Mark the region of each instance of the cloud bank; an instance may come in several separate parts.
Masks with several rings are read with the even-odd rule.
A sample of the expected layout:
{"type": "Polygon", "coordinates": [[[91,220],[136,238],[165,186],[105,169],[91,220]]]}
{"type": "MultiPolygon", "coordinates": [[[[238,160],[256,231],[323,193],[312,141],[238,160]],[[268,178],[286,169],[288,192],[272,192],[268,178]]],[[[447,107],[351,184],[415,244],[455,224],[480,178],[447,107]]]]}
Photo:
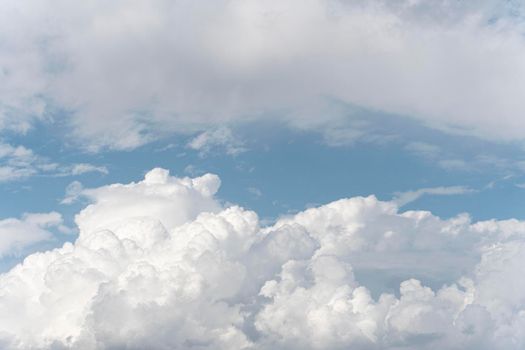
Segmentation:
{"type": "Polygon", "coordinates": [[[520,277],[525,258],[525,223],[516,220],[473,222],[465,214],[445,221],[424,211],[400,212],[395,202],[382,202],[372,196],[344,199],[282,218],[270,227],[261,227],[256,213],[234,206],[225,208],[214,198],[220,179],[209,174],[193,179],[172,177],[164,169],[153,169],[140,182],[112,185],[83,191],[93,202],[75,217],[81,233],[76,241],[54,250],[30,255],[22,263],[0,277],[0,344],[6,349],[344,349],[522,349],[525,345],[525,313],[524,282],[520,277]]]}
{"type": "Polygon", "coordinates": [[[215,128],[223,123],[275,119],[297,127],[328,131],[335,144],[346,144],[363,133],[359,127],[346,124],[347,111],[334,106],[332,101],[340,101],[373,110],[410,116],[426,124],[455,132],[471,134],[494,140],[523,141],[525,134],[524,113],[525,49],[522,20],[524,12],[519,2],[490,0],[471,2],[400,0],[396,1],[284,0],[256,1],[225,0],[197,2],[157,0],[151,1],[125,1],[77,3],[63,1],[7,0],[0,5],[0,130],[24,132],[37,122],[64,121],[72,131],[70,140],[95,151],[102,148],[129,149],[169,134],[215,128]]]}

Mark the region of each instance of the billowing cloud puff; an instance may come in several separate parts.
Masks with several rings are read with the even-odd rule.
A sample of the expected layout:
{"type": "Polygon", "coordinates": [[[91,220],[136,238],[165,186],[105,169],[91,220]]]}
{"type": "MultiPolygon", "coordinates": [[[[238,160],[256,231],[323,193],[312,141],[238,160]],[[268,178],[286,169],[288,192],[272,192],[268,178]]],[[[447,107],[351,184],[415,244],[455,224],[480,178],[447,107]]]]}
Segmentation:
{"type": "Polygon", "coordinates": [[[195,179],[171,177],[164,169],[153,169],[142,181],[125,185],[118,184],[85,191],[94,202],[77,216],[80,233],[76,241],[54,250],[30,255],[22,263],[0,277],[0,345],[12,349],[400,349],[521,349],[525,344],[525,283],[519,278],[525,259],[525,223],[514,220],[472,223],[466,214],[445,221],[424,211],[400,212],[395,202],[381,202],[372,196],[344,199],[282,218],[270,227],[261,227],[256,213],[234,206],[222,208],[213,196],[219,185],[218,177],[209,174],[195,179]]]}
{"type": "Polygon", "coordinates": [[[166,227],[171,228],[193,219],[202,211],[218,211],[220,207],[218,203],[213,197],[220,185],[220,179],[215,175],[208,174],[194,179],[186,178],[181,179],[170,177],[167,170],[156,168],[147,173],[143,181],[126,185],[116,184],[93,189],[81,190],[80,194],[86,196],[94,202],[76,216],[76,221],[81,231],[92,231],[98,228],[112,228],[112,224],[116,224],[129,218],[138,217],[152,217],[162,222],[166,227]]]}
{"type": "Polygon", "coordinates": [[[48,121],[57,108],[67,111],[67,123],[73,131],[72,139],[93,150],[103,147],[129,149],[166,134],[222,125],[224,121],[246,121],[275,115],[300,128],[320,127],[329,133],[332,145],[348,142],[361,134],[359,128],[349,126],[342,121],[349,113],[328,102],[336,100],[370,109],[411,116],[427,124],[498,140],[523,140],[525,136],[524,112],[525,50],[522,19],[524,10],[519,1],[489,0],[472,2],[452,1],[376,0],[372,1],[308,0],[227,0],[194,2],[158,0],[146,1],[113,1],[111,6],[100,0],[83,3],[64,1],[5,0],[0,5],[0,129],[26,131],[36,119],[48,121]]]}

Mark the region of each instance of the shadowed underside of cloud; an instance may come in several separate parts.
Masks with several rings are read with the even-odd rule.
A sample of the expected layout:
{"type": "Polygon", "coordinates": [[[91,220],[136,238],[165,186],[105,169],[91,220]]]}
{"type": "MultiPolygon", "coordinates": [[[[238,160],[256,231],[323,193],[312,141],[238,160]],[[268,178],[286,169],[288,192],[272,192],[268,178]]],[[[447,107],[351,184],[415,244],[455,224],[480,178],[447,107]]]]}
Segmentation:
{"type": "Polygon", "coordinates": [[[168,134],[216,127],[223,123],[276,118],[296,127],[326,131],[336,145],[363,135],[361,128],[346,124],[347,111],[336,108],[328,101],[341,101],[373,110],[411,116],[428,125],[497,140],[524,140],[525,130],[522,116],[525,109],[525,43],[523,37],[523,8],[518,2],[498,0],[468,2],[399,0],[393,1],[288,0],[195,2],[158,0],[150,1],[113,1],[111,5],[99,0],[88,2],[18,0],[3,1],[0,7],[0,130],[27,131],[38,120],[48,122],[60,118],[53,110],[66,111],[66,123],[73,131],[70,139],[94,151],[104,148],[130,149],[168,134]]]}
{"type": "Polygon", "coordinates": [[[256,213],[234,206],[225,208],[213,197],[219,186],[218,177],[209,174],[195,179],[170,177],[166,170],[153,169],[141,182],[113,185],[82,191],[93,202],[75,217],[81,233],[76,241],[54,250],[30,255],[22,263],[0,277],[0,345],[12,349],[281,349],[522,349],[525,345],[525,282],[520,277],[525,258],[525,223],[514,220],[472,223],[465,214],[445,221],[424,211],[400,212],[395,202],[381,202],[372,196],[343,199],[281,219],[269,227],[260,227],[256,213]],[[360,271],[366,271],[376,282],[374,291],[357,277],[360,271]],[[386,293],[384,286],[397,277],[401,282],[396,293],[386,293]],[[437,281],[441,281],[441,286],[430,288],[437,281]]]}

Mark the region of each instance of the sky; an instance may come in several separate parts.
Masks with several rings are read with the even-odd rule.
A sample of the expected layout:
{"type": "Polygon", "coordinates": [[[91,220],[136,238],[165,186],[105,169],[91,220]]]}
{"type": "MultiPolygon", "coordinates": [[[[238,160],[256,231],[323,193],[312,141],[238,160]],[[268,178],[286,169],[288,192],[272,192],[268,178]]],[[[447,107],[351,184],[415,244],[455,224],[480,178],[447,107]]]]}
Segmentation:
{"type": "Polygon", "coordinates": [[[73,3],[66,1],[7,0],[0,4],[0,349],[35,349],[522,349],[525,345],[525,285],[520,278],[525,258],[525,65],[525,6],[519,1],[330,0],[104,1],[73,3]]]}

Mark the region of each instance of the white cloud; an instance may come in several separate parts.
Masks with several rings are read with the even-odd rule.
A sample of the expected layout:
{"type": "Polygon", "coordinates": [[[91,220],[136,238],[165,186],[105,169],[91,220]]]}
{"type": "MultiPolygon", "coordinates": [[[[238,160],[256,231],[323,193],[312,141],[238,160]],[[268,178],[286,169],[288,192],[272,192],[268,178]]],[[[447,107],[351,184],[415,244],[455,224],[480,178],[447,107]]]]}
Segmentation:
{"type": "Polygon", "coordinates": [[[129,149],[174,132],[191,132],[230,121],[246,121],[272,118],[295,126],[329,132],[337,144],[350,142],[361,133],[354,128],[339,129],[345,118],[344,110],[334,113],[330,101],[338,100],[374,110],[408,115],[435,127],[497,140],[523,140],[525,136],[523,86],[525,79],[525,47],[522,21],[523,7],[515,2],[499,1],[466,2],[369,1],[274,0],[225,1],[191,3],[160,0],[144,2],[114,1],[110,7],[103,1],[78,4],[65,1],[3,1],[0,10],[0,31],[3,35],[0,50],[0,73],[3,84],[0,93],[0,128],[26,130],[35,119],[50,120],[49,110],[58,107],[68,111],[67,124],[72,128],[71,139],[94,151],[104,147],[129,149]]]}
{"type": "Polygon", "coordinates": [[[37,174],[41,170],[55,167],[56,165],[41,158],[34,154],[33,151],[23,146],[14,146],[4,143],[0,143],[0,182],[3,182],[17,180],[29,177],[37,174]]]}
{"type": "Polygon", "coordinates": [[[476,192],[476,190],[463,186],[451,186],[447,187],[440,187],[424,188],[412,191],[400,192],[396,193],[393,201],[400,207],[417,200],[423,196],[428,195],[457,195],[468,194],[476,192]]]}
{"type": "Polygon", "coordinates": [[[82,184],[78,181],[73,181],[67,186],[65,191],[65,195],[61,202],[61,204],[71,204],[77,200],[82,194],[83,189],[84,189],[82,184]]]}
{"type": "Polygon", "coordinates": [[[69,165],[65,165],[53,162],[47,158],[34,153],[34,151],[23,146],[14,146],[10,144],[0,142],[0,183],[12,181],[23,180],[33,176],[41,175],[52,176],[76,176],[91,172],[97,172],[103,174],[109,174],[106,167],[83,163],[69,165]]]}
{"type": "Polygon", "coordinates": [[[0,220],[0,257],[7,255],[18,254],[22,252],[26,248],[39,242],[51,240],[53,235],[48,228],[55,228],[62,229],[66,228],[62,224],[63,220],[60,214],[56,212],[49,213],[25,213],[21,219],[9,218],[0,220]]]}
{"type": "Polygon", "coordinates": [[[107,175],[109,173],[107,168],[103,166],[96,166],[91,164],[83,163],[78,163],[80,164],[75,164],[71,167],[70,171],[71,175],[79,175],[91,172],[96,172],[107,175]]]}
{"type": "Polygon", "coordinates": [[[217,129],[203,132],[198,135],[189,141],[186,147],[197,151],[203,157],[212,152],[218,153],[224,151],[226,154],[234,156],[246,151],[246,149],[241,141],[235,138],[230,128],[222,127],[217,129]]]}
{"type": "Polygon", "coordinates": [[[76,221],[80,229],[84,231],[91,231],[100,227],[105,228],[110,228],[129,218],[140,217],[153,217],[160,221],[168,229],[195,218],[202,211],[210,211],[214,212],[220,210],[220,205],[213,197],[220,185],[220,179],[215,175],[208,174],[195,178],[177,178],[169,176],[168,170],[157,168],[147,173],[143,181],[126,185],[116,184],[93,189],[83,189],[81,195],[85,196],[94,202],[76,216],[76,221]]]}
{"type": "MultiPolygon", "coordinates": [[[[221,208],[213,197],[220,181],[210,174],[195,179],[170,177],[163,169],[154,169],[140,182],[107,186],[87,191],[93,202],[77,216],[80,232],[77,241],[51,251],[30,255],[24,262],[0,277],[0,342],[3,347],[17,349],[52,348],[244,349],[337,349],[341,348],[376,349],[521,349],[525,344],[523,291],[525,287],[519,277],[525,260],[525,223],[517,220],[473,222],[466,215],[444,221],[428,212],[416,211],[400,212],[395,202],[380,202],[374,196],[344,199],[280,219],[273,226],[261,228],[256,213],[236,207],[221,208]],[[399,286],[398,293],[391,293],[392,282],[399,286]]],[[[34,225],[46,224],[44,216],[26,219],[34,225]]]]}

